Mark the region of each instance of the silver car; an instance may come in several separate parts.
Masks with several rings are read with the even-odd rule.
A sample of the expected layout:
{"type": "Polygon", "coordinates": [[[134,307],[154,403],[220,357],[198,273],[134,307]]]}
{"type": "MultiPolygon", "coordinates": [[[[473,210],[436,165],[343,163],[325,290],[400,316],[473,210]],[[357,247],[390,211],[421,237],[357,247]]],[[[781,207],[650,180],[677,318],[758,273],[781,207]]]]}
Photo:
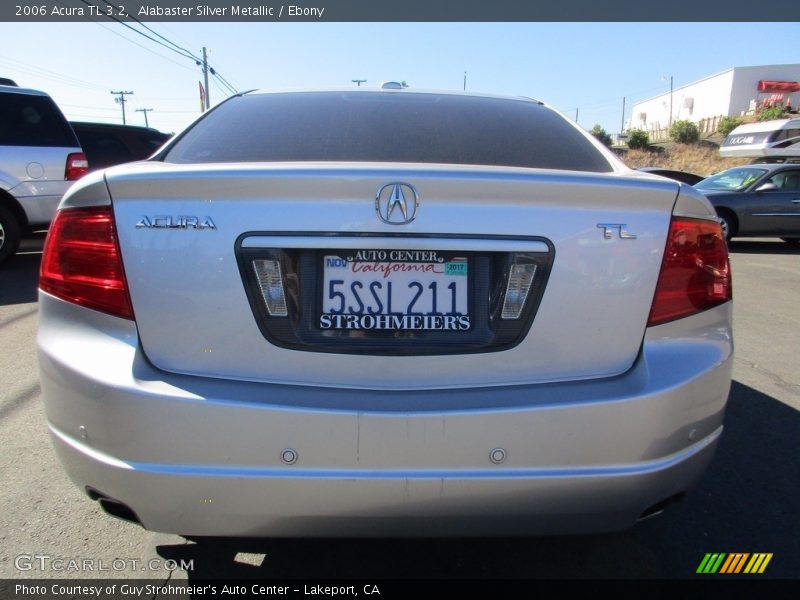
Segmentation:
{"type": "Polygon", "coordinates": [[[43,394],[54,445],[71,479],[109,512],[154,530],[191,536],[448,536],[606,531],[630,527],[679,498],[705,471],[721,435],[732,365],[731,286],[727,250],[714,210],[693,187],[629,170],[579,128],[544,104],[530,99],[383,89],[377,90],[242,94],[210,111],[150,160],[88,175],[65,197],[47,240],[42,263],[38,344],[43,394]]]}
{"type": "Polygon", "coordinates": [[[38,227],[46,227],[50,222],[63,195],[72,183],[87,172],[88,164],[75,135],[68,122],[51,98],[44,92],[7,85],[0,85],[0,264],[15,253],[22,235],[28,230],[38,227]]]}

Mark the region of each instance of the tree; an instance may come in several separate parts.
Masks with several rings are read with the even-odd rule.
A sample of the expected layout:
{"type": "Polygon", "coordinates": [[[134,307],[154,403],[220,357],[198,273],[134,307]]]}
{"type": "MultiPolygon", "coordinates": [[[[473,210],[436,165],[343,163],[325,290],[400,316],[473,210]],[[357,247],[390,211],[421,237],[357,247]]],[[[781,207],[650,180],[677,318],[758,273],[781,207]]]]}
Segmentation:
{"type": "Polygon", "coordinates": [[[717,127],[717,131],[723,135],[727,136],[737,127],[743,123],[743,119],[736,117],[730,117],[726,116],[721,118],[719,122],[717,127]]]}
{"type": "Polygon", "coordinates": [[[591,130],[590,133],[603,144],[608,147],[610,147],[612,143],[612,138],[601,125],[595,124],[591,130]]]}
{"type": "Polygon", "coordinates": [[[759,113],[758,117],[758,121],[765,121],[779,119],[784,118],[786,115],[783,106],[773,106],[764,109],[759,113]]]}
{"type": "Polygon", "coordinates": [[[670,129],[669,136],[671,140],[677,143],[688,144],[697,142],[699,138],[699,130],[696,125],[696,124],[688,120],[679,120],[674,123],[670,129]]]}
{"type": "Polygon", "coordinates": [[[629,131],[627,144],[630,149],[647,149],[649,145],[649,134],[644,130],[638,129],[634,129],[629,131]]]}

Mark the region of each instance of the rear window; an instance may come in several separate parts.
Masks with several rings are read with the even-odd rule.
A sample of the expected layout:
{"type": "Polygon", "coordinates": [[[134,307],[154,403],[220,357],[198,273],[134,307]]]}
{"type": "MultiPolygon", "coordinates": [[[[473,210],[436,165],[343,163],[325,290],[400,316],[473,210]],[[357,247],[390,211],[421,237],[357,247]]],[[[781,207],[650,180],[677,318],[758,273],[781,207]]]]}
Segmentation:
{"type": "Polygon", "coordinates": [[[695,185],[697,189],[709,190],[740,191],[752,184],[767,172],[765,169],[749,167],[738,167],[729,169],[705,179],[695,185]]]}
{"type": "Polygon", "coordinates": [[[72,130],[55,103],[49,97],[12,93],[0,93],[0,145],[15,146],[78,147],[78,143],[72,130]]]}
{"type": "Polygon", "coordinates": [[[183,135],[166,154],[165,161],[177,163],[322,161],[435,163],[540,168],[609,173],[612,169],[604,156],[569,123],[553,111],[534,102],[466,96],[379,92],[371,93],[314,92],[304,93],[253,95],[234,98],[216,108],[183,135]]]}

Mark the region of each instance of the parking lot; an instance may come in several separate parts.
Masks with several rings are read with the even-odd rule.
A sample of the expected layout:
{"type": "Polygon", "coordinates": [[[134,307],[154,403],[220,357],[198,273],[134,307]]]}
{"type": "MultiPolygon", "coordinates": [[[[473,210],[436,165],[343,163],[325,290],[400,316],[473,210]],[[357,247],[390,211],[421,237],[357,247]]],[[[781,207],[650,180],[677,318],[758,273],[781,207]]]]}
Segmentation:
{"type": "Polygon", "coordinates": [[[52,578],[131,577],[166,580],[194,580],[207,577],[313,578],[545,578],[549,577],[674,578],[692,577],[706,552],[774,553],[764,577],[800,577],[800,540],[797,516],[800,512],[800,321],[797,316],[800,296],[800,249],[774,240],[746,240],[732,243],[736,356],[726,428],[715,460],[702,482],[682,503],[626,532],[611,535],[544,538],[449,540],[326,540],[306,539],[189,541],[176,536],[154,534],[107,516],[69,481],[57,461],[48,437],[38,382],[35,349],[37,317],[36,289],[42,237],[24,241],[22,253],[0,269],[0,468],[0,578],[52,578]],[[72,560],[91,560],[92,569],[69,569],[72,560]],[[171,571],[171,560],[191,565],[191,569],[171,571]]]}

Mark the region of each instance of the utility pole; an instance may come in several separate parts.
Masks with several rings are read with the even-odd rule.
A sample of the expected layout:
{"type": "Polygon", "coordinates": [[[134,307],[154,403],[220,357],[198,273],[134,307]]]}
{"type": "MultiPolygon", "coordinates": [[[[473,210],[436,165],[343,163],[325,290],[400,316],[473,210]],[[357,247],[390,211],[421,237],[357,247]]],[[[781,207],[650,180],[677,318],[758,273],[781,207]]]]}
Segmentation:
{"type": "Polygon", "coordinates": [[[579,108],[576,108],[575,119],[576,124],[578,122],[579,108]]]}
{"type": "Polygon", "coordinates": [[[110,94],[117,96],[115,99],[115,102],[121,105],[122,111],[122,115],[123,125],[126,124],[125,106],[125,102],[128,102],[125,98],[126,95],[133,95],[134,91],[111,91],[110,94]]]}
{"type": "Polygon", "coordinates": [[[624,121],[625,111],[626,99],[627,98],[623,97],[622,110],[622,115],[620,133],[624,133],[624,121]]]}
{"type": "Polygon", "coordinates": [[[137,109],[134,111],[138,112],[142,112],[144,116],[145,122],[145,127],[149,127],[147,113],[153,111],[153,109],[152,108],[148,108],[146,109],[137,109]]]}
{"type": "Polygon", "coordinates": [[[463,85],[463,91],[466,91],[467,76],[467,72],[465,70],[464,74],[463,85]]]}
{"type": "Polygon", "coordinates": [[[670,130],[672,126],[673,116],[673,76],[670,76],[670,106],[669,125],[670,130]]]}
{"type": "Polygon", "coordinates": [[[357,85],[359,88],[361,84],[367,82],[367,80],[363,79],[355,79],[351,80],[353,83],[357,83],[357,85]]]}
{"type": "Polygon", "coordinates": [[[208,74],[209,74],[209,68],[207,58],[207,50],[205,46],[202,49],[203,61],[203,65],[202,63],[204,77],[205,95],[205,110],[208,110],[210,107],[210,94],[208,74]]]}

